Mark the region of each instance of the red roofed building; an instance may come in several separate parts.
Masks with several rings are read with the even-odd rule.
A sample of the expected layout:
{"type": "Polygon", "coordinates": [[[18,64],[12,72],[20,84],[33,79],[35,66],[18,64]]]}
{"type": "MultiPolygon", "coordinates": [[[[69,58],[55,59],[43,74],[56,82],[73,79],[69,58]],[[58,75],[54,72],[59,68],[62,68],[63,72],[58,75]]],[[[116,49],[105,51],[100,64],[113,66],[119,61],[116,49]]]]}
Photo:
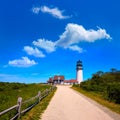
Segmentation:
{"type": "Polygon", "coordinates": [[[65,77],[62,75],[55,75],[54,77],[50,77],[48,81],[49,84],[63,84],[67,85],[78,84],[78,81],[74,79],[69,80],[65,80],[65,77]]]}
{"type": "Polygon", "coordinates": [[[72,80],[64,80],[64,84],[70,85],[77,84],[78,84],[78,81],[74,79],[70,79],[72,80]]]}
{"type": "Polygon", "coordinates": [[[47,82],[48,83],[52,84],[53,82],[53,80],[51,76],[47,82]]]}
{"type": "Polygon", "coordinates": [[[64,76],[59,76],[61,75],[57,76],[59,75],[55,75],[53,81],[55,84],[63,84],[64,82],[64,78],[65,80],[64,76]]]}
{"type": "Polygon", "coordinates": [[[63,84],[65,79],[63,75],[55,75],[54,77],[50,77],[48,81],[48,83],[53,84],[63,84]]]}

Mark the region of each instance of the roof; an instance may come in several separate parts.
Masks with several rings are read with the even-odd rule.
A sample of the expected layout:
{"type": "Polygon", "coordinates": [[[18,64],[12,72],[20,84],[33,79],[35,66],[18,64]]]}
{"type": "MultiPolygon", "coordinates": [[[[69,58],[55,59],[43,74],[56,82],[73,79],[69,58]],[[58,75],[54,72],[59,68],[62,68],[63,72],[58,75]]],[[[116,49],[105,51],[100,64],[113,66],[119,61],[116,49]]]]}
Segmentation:
{"type": "Polygon", "coordinates": [[[72,80],[64,80],[65,83],[78,83],[78,81],[74,79],[70,79],[72,80]]]}
{"type": "Polygon", "coordinates": [[[65,84],[66,83],[77,83],[79,82],[75,79],[67,80],[64,79],[66,78],[62,75],[55,75],[54,77],[50,77],[48,81],[48,83],[51,83],[55,80],[63,80],[65,84]]]}
{"type": "Polygon", "coordinates": [[[65,79],[64,76],[60,75],[55,75],[53,79],[54,80],[64,80],[65,79]]]}
{"type": "Polygon", "coordinates": [[[48,81],[49,83],[53,82],[52,77],[50,77],[48,81]]]}

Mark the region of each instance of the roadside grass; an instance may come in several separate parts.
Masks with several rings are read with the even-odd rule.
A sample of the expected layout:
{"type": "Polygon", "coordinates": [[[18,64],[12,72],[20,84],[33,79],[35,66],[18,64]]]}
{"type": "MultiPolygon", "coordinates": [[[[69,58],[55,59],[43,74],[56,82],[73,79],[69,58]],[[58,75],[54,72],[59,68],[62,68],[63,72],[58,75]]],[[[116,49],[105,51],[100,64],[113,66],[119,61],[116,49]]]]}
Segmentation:
{"type": "Polygon", "coordinates": [[[42,113],[43,113],[49,104],[49,103],[53,96],[56,90],[55,88],[52,92],[53,93],[51,93],[41,101],[39,102],[41,103],[37,104],[33,109],[32,108],[29,112],[25,113],[24,117],[23,115],[20,120],[40,120],[41,118],[42,113]]]}
{"type": "Polygon", "coordinates": [[[105,106],[111,110],[119,114],[120,114],[120,104],[118,104],[105,100],[103,95],[97,92],[89,92],[82,89],[80,87],[72,86],[71,88],[77,91],[90,98],[101,104],[101,105],[105,106]]]}
{"type": "MultiPolygon", "coordinates": [[[[38,93],[38,91],[42,91],[41,92],[45,90],[45,89],[49,89],[51,87],[50,85],[40,84],[32,84],[16,83],[8,83],[0,82],[0,112],[9,108],[17,104],[17,101],[18,97],[22,97],[23,100],[21,101],[24,101],[30,99],[32,97],[36,96],[38,93]]],[[[14,111],[11,111],[1,116],[0,115],[0,120],[8,120],[14,116],[16,112],[16,110],[12,110],[14,111]]],[[[22,109],[23,109],[29,106],[32,103],[23,105],[22,109]]]]}

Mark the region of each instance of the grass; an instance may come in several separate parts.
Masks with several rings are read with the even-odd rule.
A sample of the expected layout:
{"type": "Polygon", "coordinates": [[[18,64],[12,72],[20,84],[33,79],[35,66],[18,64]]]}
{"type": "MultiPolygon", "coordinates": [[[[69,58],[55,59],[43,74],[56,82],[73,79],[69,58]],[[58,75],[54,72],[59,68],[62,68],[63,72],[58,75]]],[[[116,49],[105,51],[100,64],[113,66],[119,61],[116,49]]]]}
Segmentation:
{"type": "MultiPolygon", "coordinates": [[[[22,97],[23,98],[22,102],[23,101],[30,99],[32,97],[36,96],[38,93],[38,91],[42,91],[41,92],[45,90],[45,89],[49,89],[51,87],[50,85],[38,84],[29,84],[13,83],[6,83],[0,82],[0,112],[13,106],[17,104],[17,101],[18,97],[22,97]]],[[[12,117],[13,117],[16,112],[16,110],[12,110],[14,111],[11,111],[5,114],[0,117],[0,120],[8,120],[12,117]]],[[[23,110],[25,108],[23,107],[27,107],[30,105],[28,104],[22,107],[23,110]]]]}
{"type": "Polygon", "coordinates": [[[56,90],[56,89],[51,93],[38,104],[32,109],[28,112],[24,115],[26,116],[22,116],[21,119],[22,120],[40,120],[41,118],[41,116],[44,111],[47,107],[56,90]]]}
{"type": "Polygon", "coordinates": [[[79,92],[92,99],[104,106],[105,106],[111,110],[119,114],[120,114],[120,104],[116,104],[112,102],[105,100],[104,98],[100,93],[96,92],[89,92],[84,90],[79,87],[75,86],[72,86],[72,90],[73,89],[79,92]]]}

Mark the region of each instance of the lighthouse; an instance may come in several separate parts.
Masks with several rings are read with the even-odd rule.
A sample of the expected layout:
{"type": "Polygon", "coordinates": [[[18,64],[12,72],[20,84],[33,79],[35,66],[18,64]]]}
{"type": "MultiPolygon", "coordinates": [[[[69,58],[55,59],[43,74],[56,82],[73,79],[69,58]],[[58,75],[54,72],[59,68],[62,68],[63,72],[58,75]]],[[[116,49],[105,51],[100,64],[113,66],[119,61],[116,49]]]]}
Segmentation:
{"type": "Polygon", "coordinates": [[[83,68],[82,61],[78,60],[80,61],[77,61],[76,68],[76,73],[77,71],[76,76],[77,80],[79,84],[83,81],[83,68]]]}

